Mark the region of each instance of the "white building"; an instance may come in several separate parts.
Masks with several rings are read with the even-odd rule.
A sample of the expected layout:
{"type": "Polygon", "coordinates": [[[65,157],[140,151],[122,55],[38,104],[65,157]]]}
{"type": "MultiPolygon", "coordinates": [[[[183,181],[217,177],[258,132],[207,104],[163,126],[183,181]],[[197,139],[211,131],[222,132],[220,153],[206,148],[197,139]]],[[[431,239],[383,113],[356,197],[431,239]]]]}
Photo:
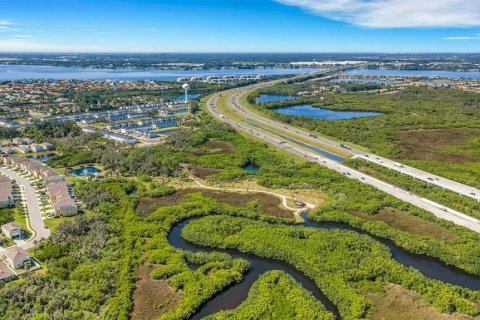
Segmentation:
{"type": "Polygon", "coordinates": [[[5,260],[9,266],[13,269],[18,269],[30,264],[31,263],[31,259],[29,255],[24,250],[20,248],[15,246],[7,249],[4,255],[5,256],[5,260]]]}
{"type": "Polygon", "coordinates": [[[23,234],[22,228],[19,224],[12,222],[10,223],[8,223],[1,226],[2,233],[6,236],[11,239],[17,238],[21,238],[23,234]]]}

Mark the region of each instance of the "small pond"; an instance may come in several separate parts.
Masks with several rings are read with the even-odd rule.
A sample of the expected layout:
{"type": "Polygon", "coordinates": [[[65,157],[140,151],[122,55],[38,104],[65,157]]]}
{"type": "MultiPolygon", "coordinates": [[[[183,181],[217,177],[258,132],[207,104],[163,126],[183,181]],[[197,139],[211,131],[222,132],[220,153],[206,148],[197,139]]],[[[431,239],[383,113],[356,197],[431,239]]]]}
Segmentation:
{"type": "Polygon", "coordinates": [[[258,165],[254,164],[249,164],[243,167],[243,169],[247,172],[251,173],[255,173],[259,172],[260,168],[258,165]]]}
{"type": "Polygon", "coordinates": [[[359,111],[340,111],[321,108],[310,105],[298,105],[294,106],[276,109],[275,111],[282,114],[288,115],[301,116],[313,118],[324,119],[329,120],[352,119],[357,118],[378,116],[383,114],[379,112],[359,111]]]}
{"type": "Polygon", "coordinates": [[[75,175],[76,176],[82,177],[95,174],[101,172],[101,170],[93,166],[87,166],[85,167],[73,169],[71,170],[71,174],[75,175]]]}
{"type": "Polygon", "coordinates": [[[295,96],[285,95],[278,95],[266,94],[262,94],[257,97],[257,103],[267,103],[272,102],[285,101],[298,99],[299,98],[295,96]]]}

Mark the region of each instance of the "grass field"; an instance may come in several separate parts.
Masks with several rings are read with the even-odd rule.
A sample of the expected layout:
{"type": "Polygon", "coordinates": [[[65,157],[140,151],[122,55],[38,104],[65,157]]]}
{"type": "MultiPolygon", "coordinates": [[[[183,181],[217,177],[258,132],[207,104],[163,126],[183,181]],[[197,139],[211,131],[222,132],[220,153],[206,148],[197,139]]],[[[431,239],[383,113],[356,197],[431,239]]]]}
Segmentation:
{"type": "Polygon", "coordinates": [[[357,212],[351,212],[356,216],[368,221],[381,221],[386,223],[396,229],[417,235],[422,235],[429,236],[448,243],[455,243],[457,238],[455,234],[449,230],[435,223],[431,222],[425,220],[402,211],[391,208],[385,208],[375,215],[368,215],[357,212]]]}
{"type": "Polygon", "coordinates": [[[154,280],[149,275],[154,268],[146,266],[140,266],[135,272],[135,276],[138,278],[133,295],[133,310],[131,314],[131,320],[154,320],[169,310],[173,310],[178,306],[179,302],[182,298],[182,294],[178,291],[173,290],[168,284],[166,280],[154,280]]]}
{"type": "Polygon", "coordinates": [[[230,142],[217,140],[210,140],[204,144],[199,146],[194,149],[189,151],[191,153],[195,155],[200,156],[207,154],[224,153],[231,154],[235,153],[236,149],[234,145],[230,142]]]}
{"type": "Polygon", "coordinates": [[[432,305],[424,301],[421,296],[396,284],[389,284],[385,286],[385,294],[369,294],[368,296],[375,306],[375,310],[370,320],[387,320],[391,319],[400,320],[460,320],[474,319],[470,317],[456,313],[450,314],[439,313],[432,305]]]}
{"type": "Polygon", "coordinates": [[[458,128],[450,129],[438,129],[420,130],[404,131],[398,133],[395,141],[400,149],[399,157],[404,159],[421,160],[432,160],[443,161],[453,163],[467,163],[480,161],[480,129],[458,128]]]}
{"type": "Polygon", "coordinates": [[[170,206],[179,204],[185,202],[185,196],[191,193],[199,192],[207,196],[211,197],[220,202],[224,202],[237,207],[244,207],[253,202],[258,202],[258,207],[257,208],[258,212],[274,216],[291,219],[293,216],[292,212],[282,207],[282,201],[274,196],[262,193],[237,193],[212,190],[190,188],[178,191],[174,195],[158,198],[153,198],[143,197],[138,200],[137,211],[141,216],[147,216],[155,211],[160,207],[170,206]]]}

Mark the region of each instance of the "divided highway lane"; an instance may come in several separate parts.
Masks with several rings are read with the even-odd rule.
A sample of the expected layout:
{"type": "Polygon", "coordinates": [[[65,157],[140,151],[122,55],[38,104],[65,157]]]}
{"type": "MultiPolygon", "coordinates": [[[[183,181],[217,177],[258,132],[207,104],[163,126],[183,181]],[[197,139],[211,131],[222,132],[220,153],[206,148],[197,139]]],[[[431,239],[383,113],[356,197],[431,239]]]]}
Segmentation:
{"type": "MultiPolygon", "coordinates": [[[[393,196],[432,213],[439,218],[451,221],[457,224],[468,228],[476,232],[480,232],[480,221],[464,214],[424,198],[419,197],[407,191],[398,188],[392,185],[350,168],[342,164],[313,153],[304,150],[293,143],[287,143],[272,136],[267,132],[263,132],[261,128],[251,127],[227,117],[218,111],[217,104],[218,100],[222,93],[220,93],[210,98],[207,104],[209,111],[217,118],[229,124],[238,129],[248,133],[264,141],[309,161],[315,162],[328,168],[336,171],[352,179],[357,179],[363,183],[368,184],[393,196]]],[[[244,110],[237,101],[239,94],[237,90],[229,101],[230,105],[240,111],[244,110]]],[[[256,118],[252,119],[258,122],[267,121],[270,127],[277,125],[272,121],[256,118]]],[[[247,115],[251,114],[246,110],[247,115]]],[[[241,92],[246,91],[243,88],[241,92]]]]}
{"type": "Polygon", "coordinates": [[[464,184],[418,169],[404,165],[399,166],[397,162],[380,156],[353,148],[348,149],[340,146],[338,141],[303,130],[287,124],[280,124],[245,109],[239,103],[239,97],[249,91],[254,89],[273,85],[274,83],[271,82],[244,88],[236,92],[231,98],[230,102],[235,108],[256,121],[281,130],[286,131],[310,141],[325,144],[332,148],[336,149],[341,153],[345,153],[385,167],[398,172],[451,191],[464,196],[480,201],[480,189],[474,188],[464,184]]]}
{"type": "Polygon", "coordinates": [[[388,159],[371,154],[364,153],[353,156],[359,158],[369,161],[412,177],[451,191],[478,201],[480,201],[480,190],[458,182],[445,178],[402,164],[388,159]]]}

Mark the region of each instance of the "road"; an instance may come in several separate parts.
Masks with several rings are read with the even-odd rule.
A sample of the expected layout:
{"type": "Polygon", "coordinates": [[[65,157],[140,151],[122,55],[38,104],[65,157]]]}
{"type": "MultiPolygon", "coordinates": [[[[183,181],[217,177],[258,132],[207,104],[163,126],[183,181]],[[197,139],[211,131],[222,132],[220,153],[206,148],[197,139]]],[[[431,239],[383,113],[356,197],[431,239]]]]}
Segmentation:
{"type": "Polygon", "coordinates": [[[365,153],[361,153],[353,156],[359,158],[369,161],[412,177],[451,191],[464,196],[480,201],[480,190],[458,182],[445,178],[399,163],[395,161],[371,154],[365,153]]]}
{"type": "Polygon", "coordinates": [[[288,137],[300,136],[329,144],[333,147],[339,142],[332,143],[333,140],[320,136],[315,138],[308,136],[312,133],[290,126],[286,125],[250,112],[241,106],[238,100],[239,96],[248,91],[263,86],[268,86],[272,83],[265,83],[260,85],[256,85],[244,88],[219,93],[211,97],[207,103],[208,110],[217,118],[222,121],[231,125],[239,130],[243,131],[276,147],[303,158],[309,161],[315,162],[340,173],[351,179],[356,179],[363,183],[368,184],[397,198],[427,211],[442,219],[448,220],[477,232],[480,232],[480,221],[476,219],[454,210],[396,187],[392,185],[350,168],[336,161],[308,151],[304,148],[308,143],[302,142],[302,144],[295,143],[295,138],[288,142],[272,133],[271,128],[275,128],[284,132],[289,131],[288,137]],[[255,126],[244,122],[240,123],[233,119],[229,118],[218,110],[217,103],[220,96],[232,94],[228,102],[228,107],[244,117],[255,122],[255,126]]]}
{"type": "Polygon", "coordinates": [[[48,238],[50,235],[50,230],[45,228],[45,225],[42,218],[41,211],[38,199],[35,193],[35,189],[28,180],[24,178],[15,172],[8,170],[4,168],[0,168],[0,173],[6,176],[15,181],[20,185],[22,185],[25,193],[25,199],[27,207],[30,229],[35,233],[32,237],[26,241],[20,247],[26,250],[33,248],[35,246],[35,242],[44,239],[48,238]]]}
{"type": "Polygon", "coordinates": [[[231,98],[230,103],[234,106],[236,110],[242,112],[250,118],[269,127],[273,127],[282,131],[287,131],[289,135],[298,137],[305,140],[326,145],[330,149],[336,150],[340,153],[349,154],[354,157],[360,158],[412,177],[448,190],[475,200],[480,202],[480,189],[475,188],[431,173],[402,164],[399,167],[398,162],[374,154],[350,147],[346,148],[341,146],[338,140],[336,140],[286,124],[277,122],[245,109],[240,104],[238,100],[241,95],[255,88],[270,86],[280,81],[276,81],[239,89],[231,98]]]}

